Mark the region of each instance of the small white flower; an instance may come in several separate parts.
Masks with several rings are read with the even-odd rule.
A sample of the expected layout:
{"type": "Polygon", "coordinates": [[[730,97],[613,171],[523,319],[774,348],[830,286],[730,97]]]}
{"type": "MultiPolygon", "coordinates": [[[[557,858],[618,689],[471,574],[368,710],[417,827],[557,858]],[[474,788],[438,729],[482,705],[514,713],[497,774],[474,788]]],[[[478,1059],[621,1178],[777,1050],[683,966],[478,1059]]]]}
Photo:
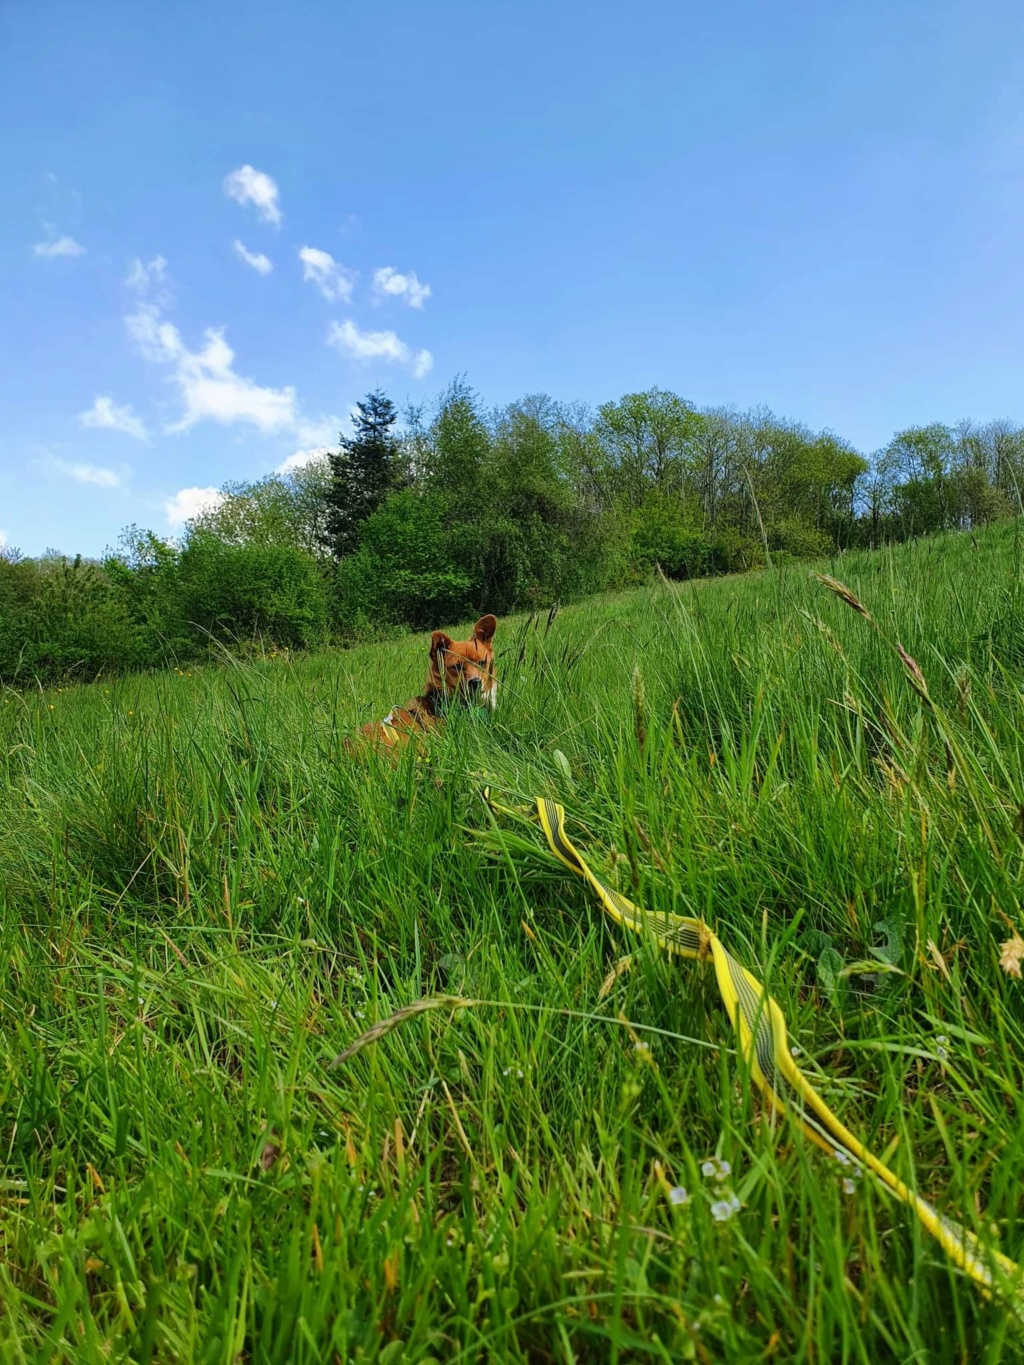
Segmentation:
{"type": "Polygon", "coordinates": [[[853,1156],[845,1150],[837,1148],[833,1152],[833,1157],[846,1172],[843,1181],[843,1188],[845,1193],[852,1193],[863,1174],[861,1166],[853,1156]]]}
{"type": "Polygon", "coordinates": [[[790,1047],[791,1055],[795,1058],[801,1054],[802,1050],[799,1045],[794,1044],[790,1047]]]}
{"type": "Polygon", "coordinates": [[[735,1194],[730,1194],[728,1198],[713,1202],[711,1206],[711,1212],[714,1219],[718,1222],[725,1222],[732,1218],[740,1209],[740,1203],[735,1194]]]}
{"type": "Polygon", "coordinates": [[[726,1160],[715,1157],[702,1163],[701,1170],[705,1178],[713,1178],[718,1182],[725,1180],[731,1172],[731,1164],[726,1160]]]}
{"type": "Polygon", "coordinates": [[[950,1040],[948,1036],[944,1035],[936,1035],[936,1043],[935,1054],[938,1060],[943,1061],[947,1060],[949,1056],[948,1045],[950,1040]]]}
{"type": "Polygon", "coordinates": [[[671,1204],[679,1206],[688,1204],[690,1201],[690,1196],[685,1187],[678,1186],[671,1189],[668,1194],[668,1199],[671,1204]]]}
{"type": "Polygon", "coordinates": [[[642,1055],[650,1053],[650,1046],[646,1042],[637,1040],[634,1044],[634,1049],[637,1053],[642,1055]]]}

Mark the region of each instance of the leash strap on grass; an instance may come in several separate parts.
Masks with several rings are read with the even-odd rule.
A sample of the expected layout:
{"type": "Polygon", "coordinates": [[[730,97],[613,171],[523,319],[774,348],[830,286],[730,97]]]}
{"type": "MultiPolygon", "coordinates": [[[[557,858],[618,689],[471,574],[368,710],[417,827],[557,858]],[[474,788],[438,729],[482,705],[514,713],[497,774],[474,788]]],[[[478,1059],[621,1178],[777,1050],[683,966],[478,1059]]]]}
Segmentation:
{"type": "MultiPolygon", "coordinates": [[[[735,1029],[741,1051],[753,1077],[772,1107],[797,1124],[810,1139],[833,1155],[866,1168],[901,1201],[913,1208],[924,1227],[935,1237],[953,1261],[986,1290],[994,1288],[993,1268],[997,1269],[999,1286],[1007,1295],[1017,1315],[1024,1318],[1024,1293],[1020,1288],[1021,1269],[1000,1251],[984,1249],[973,1234],[940,1214],[932,1205],[911,1190],[840,1121],[795,1064],[788,1044],[786,1022],[779,1007],[750,972],[737,962],[703,920],[669,913],[645,911],[598,879],[565,833],[565,813],[562,805],[538,796],[535,809],[551,850],[560,862],[582,878],[594,892],[606,913],[618,924],[640,935],[649,934],[667,953],[699,961],[712,960],[722,1001],[735,1029]]],[[[488,790],[484,797],[495,810],[503,809],[491,802],[488,790]]]]}

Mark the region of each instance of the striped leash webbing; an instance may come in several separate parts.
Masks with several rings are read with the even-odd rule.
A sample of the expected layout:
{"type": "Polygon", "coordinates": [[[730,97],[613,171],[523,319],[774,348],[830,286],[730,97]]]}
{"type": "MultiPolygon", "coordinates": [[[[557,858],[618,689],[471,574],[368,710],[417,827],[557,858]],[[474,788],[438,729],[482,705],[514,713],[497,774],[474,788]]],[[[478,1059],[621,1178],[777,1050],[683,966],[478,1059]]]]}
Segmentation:
{"type": "MultiPolygon", "coordinates": [[[[959,1267],[987,1292],[996,1289],[1003,1292],[1014,1312],[1024,1320],[1024,1287],[1019,1266],[998,1250],[984,1248],[973,1234],[945,1216],[910,1189],[835,1116],[795,1063],[789,1047],[785,1019],[779,1006],[750,972],[738,963],[704,921],[671,913],[644,911],[600,880],[565,834],[565,812],[561,805],[540,796],[536,800],[537,815],[553,855],[588,884],[607,914],[618,924],[639,935],[650,935],[665,952],[694,961],[712,959],[721,999],[737,1035],[740,1052],[769,1104],[797,1125],[811,1140],[831,1154],[840,1154],[869,1171],[901,1201],[913,1209],[923,1225],[959,1267]]],[[[487,789],[484,798],[495,811],[505,809],[493,802],[487,789]]]]}

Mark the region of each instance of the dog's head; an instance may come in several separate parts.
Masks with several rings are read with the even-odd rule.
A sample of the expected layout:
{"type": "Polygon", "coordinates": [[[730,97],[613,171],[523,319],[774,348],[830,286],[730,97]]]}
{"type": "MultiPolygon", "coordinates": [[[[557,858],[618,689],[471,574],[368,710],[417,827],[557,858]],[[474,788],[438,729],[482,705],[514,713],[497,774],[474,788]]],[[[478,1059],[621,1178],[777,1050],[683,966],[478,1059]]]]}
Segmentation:
{"type": "Polygon", "coordinates": [[[493,639],[497,623],[493,615],[488,614],[478,620],[468,641],[456,642],[442,631],[433,632],[430,650],[429,688],[449,699],[457,699],[471,705],[485,705],[493,709],[496,704],[496,679],[494,671],[493,639]]]}

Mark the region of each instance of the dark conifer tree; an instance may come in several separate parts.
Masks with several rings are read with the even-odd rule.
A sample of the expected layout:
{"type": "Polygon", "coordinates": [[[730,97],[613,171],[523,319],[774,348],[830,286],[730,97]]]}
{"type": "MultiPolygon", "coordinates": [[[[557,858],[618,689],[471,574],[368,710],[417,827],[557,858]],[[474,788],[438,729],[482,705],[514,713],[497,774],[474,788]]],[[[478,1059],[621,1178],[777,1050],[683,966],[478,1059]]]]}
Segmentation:
{"type": "Polygon", "coordinates": [[[399,471],[398,442],[392,431],[399,413],[391,401],[381,390],[375,390],[358,403],[353,435],[341,438],[339,452],[330,454],[331,480],[327,492],[326,538],[333,554],[341,560],[357,548],[360,524],[373,514],[397,484],[399,471]]]}

